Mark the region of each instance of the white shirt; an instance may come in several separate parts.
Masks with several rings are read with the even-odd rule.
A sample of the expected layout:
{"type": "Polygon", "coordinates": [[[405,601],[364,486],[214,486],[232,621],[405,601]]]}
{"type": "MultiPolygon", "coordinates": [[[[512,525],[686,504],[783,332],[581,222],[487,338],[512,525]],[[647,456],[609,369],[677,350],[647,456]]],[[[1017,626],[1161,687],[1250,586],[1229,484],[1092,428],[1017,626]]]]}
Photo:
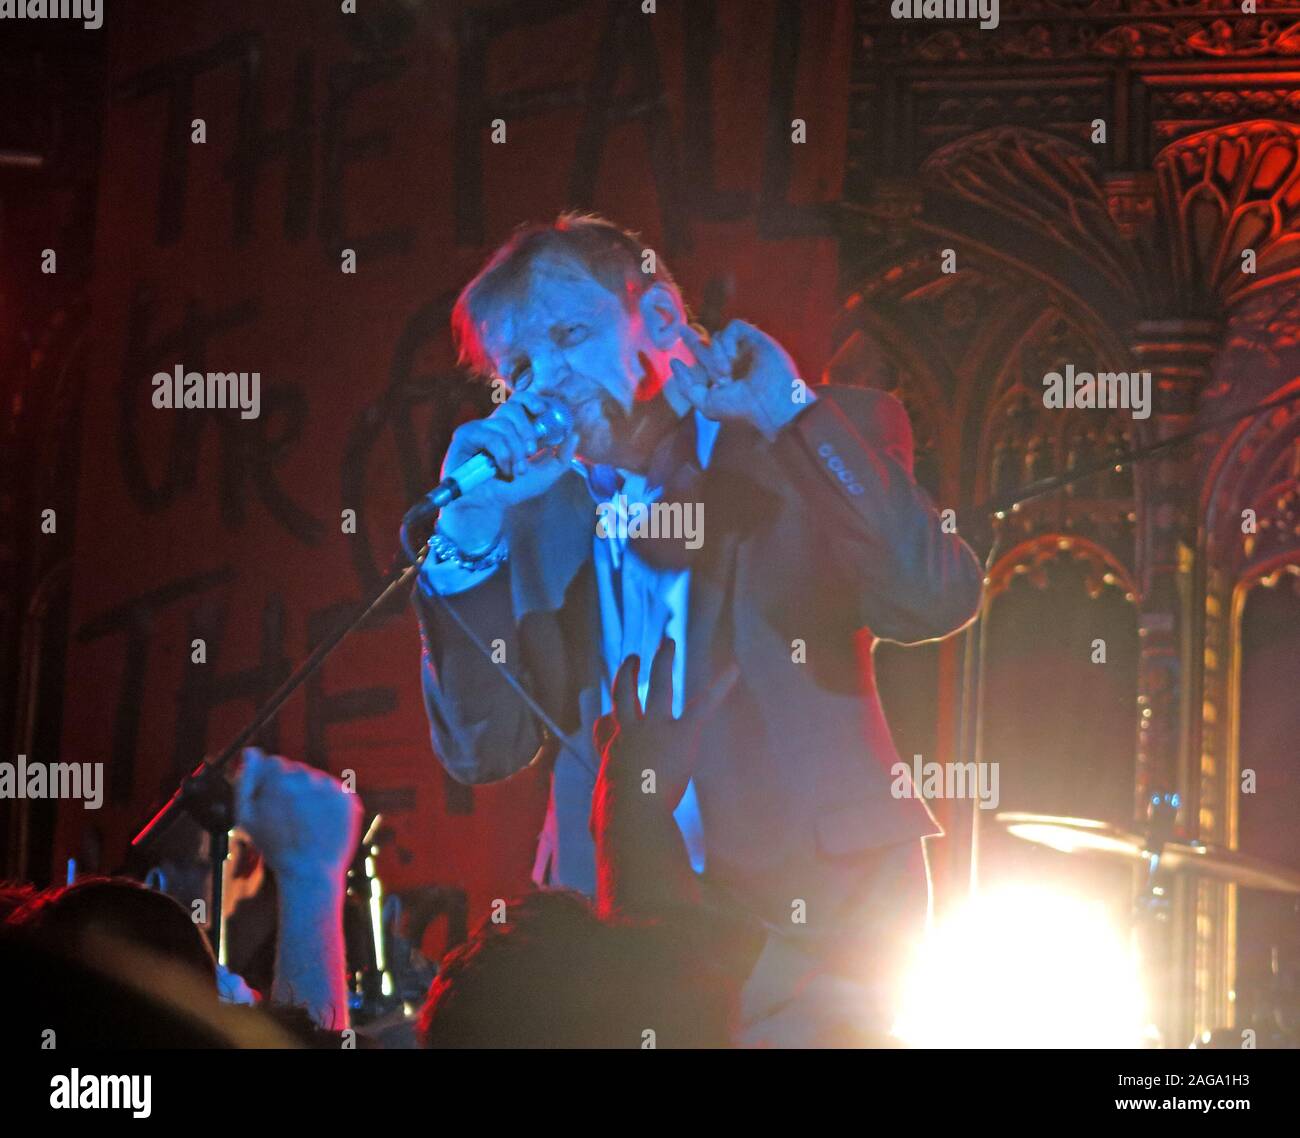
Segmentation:
{"type": "MultiPolygon", "coordinates": [[[[603,674],[602,683],[602,712],[610,711],[612,681],[622,663],[633,653],[640,657],[639,696],[643,706],[649,689],[651,662],[665,637],[676,644],[673,673],[673,718],[681,717],[685,700],[690,569],[657,569],[643,561],[625,536],[628,527],[617,522],[638,504],[657,501],[663,488],[649,486],[644,475],[619,469],[622,485],[609,495],[595,491],[590,473],[584,466],[582,470],[598,504],[608,502],[611,511],[594,540],[594,560],[601,616],[603,674]]],[[[702,821],[693,779],[673,815],[683,835],[693,869],[703,873],[706,859],[702,821]]],[[[701,469],[706,469],[721,424],[695,412],[697,456],[701,469]]]]}

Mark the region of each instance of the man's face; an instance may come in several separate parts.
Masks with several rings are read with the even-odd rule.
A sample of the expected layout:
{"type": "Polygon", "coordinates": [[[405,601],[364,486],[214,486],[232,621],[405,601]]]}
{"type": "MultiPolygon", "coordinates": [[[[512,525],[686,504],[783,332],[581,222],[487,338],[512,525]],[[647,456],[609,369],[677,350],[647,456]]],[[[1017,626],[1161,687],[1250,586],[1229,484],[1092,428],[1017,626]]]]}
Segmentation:
{"type": "Polygon", "coordinates": [[[556,260],[539,260],[533,267],[530,285],[521,303],[500,310],[489,320],[484,342],[497,373],[513,391],[528,391],[564,402],[573,411],[580,455],[590,462],[624,462],[628,435],[637,418],[638,408],[658,392],[668,372],[667,353],[655,347],[640,304],[629,311],[618,297],[576,265],[556,260]]]}

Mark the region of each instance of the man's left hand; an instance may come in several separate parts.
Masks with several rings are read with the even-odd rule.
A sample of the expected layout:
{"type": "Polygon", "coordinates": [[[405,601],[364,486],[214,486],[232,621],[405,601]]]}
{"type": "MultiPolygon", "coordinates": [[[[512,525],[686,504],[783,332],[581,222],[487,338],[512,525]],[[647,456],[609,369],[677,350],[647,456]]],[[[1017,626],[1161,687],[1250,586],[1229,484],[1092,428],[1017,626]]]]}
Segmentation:
{"type": "Polygon", "coordinates": [[[683,393],[696,409],[712,420],[742,420],[756,427],[770,440],[817,397],[801,378],[792,358],[775,339],[744,320],[732,320],[706,344],[690,326],[683,326],[682,338],[696,359],[692,366],[675,359],[671,367],[683,393]]]}

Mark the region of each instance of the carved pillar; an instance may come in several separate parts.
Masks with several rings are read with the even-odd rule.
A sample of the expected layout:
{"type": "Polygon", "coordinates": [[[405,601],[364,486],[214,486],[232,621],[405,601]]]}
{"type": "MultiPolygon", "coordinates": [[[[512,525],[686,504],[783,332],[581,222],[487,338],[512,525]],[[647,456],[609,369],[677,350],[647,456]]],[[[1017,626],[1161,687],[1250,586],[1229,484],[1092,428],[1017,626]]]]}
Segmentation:
{"type": "MultiPolygon", "coordinates": [[[[1138,467],[1139,525],[1136,562],[1140,593],[1141,660],[1139,670],[1139,717],[1137,763],[1136,808],[1141,817],[1150,793],[1173,789],[1185,795],[1189,785],[1181,742],[1187,729],[1182,701],[1184,644],[1188,633],[1186,584],[1195,537],[1197,470],[1194,451],[1189,447],[1167,453],[1138,467]]],[[[1135,327],[1132,345],[1142,369],[1152,372],[1152,411],[1143,442],[1151,444],[1190,429],[1199,394],[1208,381],[1211,363],[1218,346],[1220,330],[1214,322],[1195,320],[1144,321],[1135,327]]]]}
{"type": "MultiPolygon", "coordinates": [[[[1191,759],[1192,717],[1199,664],[1194,579],[1198,471],[1193,448],[1179,447],[1136,467],[1139,526],[1136,549],[1139,607],[1138,725],[1135,812],[1142,819],[1152,796],[1173,791],[1181,796],[1180,822],[1196,833],[1197,770],[1191,759]]],[[[1141,440],[1149,445],[1190,429],[1199,397],[1207,383],[1220,336],[1218,323],[1206,320],[1173,319],[1141,322],[1134,329],[1131,345],[1143,371],[1151,371],[1152,409],[1141,440]]],[[[1154,1020],[1171,1046],[1185,1046],[1194,1030],[1188,996],[1192,965],[1185,950],[1195,905],[1178,889],[1169,922],[1148,942],[1148,986],[1154,1020]]]]}

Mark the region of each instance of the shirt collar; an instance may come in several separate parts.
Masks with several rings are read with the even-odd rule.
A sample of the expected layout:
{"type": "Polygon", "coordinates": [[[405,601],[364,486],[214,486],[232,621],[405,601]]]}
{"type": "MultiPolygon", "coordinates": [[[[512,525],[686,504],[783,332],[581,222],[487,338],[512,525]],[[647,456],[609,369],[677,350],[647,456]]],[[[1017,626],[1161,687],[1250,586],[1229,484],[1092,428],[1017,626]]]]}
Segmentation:
{"type": "Polygon", "coordinates": [[[664,437],[654,451],[644,475],[607,464],[588,464],[574,458],[573,466],[583,478],[594,501],[598,503],[609,501],[621,491],[637,488],[648,494],[658,494],[673,473],[689,463],[703,469],[707,464],[720,424],[707,419],[694,409],[690,414],[684,415],[677,426],[664,437]]]}

